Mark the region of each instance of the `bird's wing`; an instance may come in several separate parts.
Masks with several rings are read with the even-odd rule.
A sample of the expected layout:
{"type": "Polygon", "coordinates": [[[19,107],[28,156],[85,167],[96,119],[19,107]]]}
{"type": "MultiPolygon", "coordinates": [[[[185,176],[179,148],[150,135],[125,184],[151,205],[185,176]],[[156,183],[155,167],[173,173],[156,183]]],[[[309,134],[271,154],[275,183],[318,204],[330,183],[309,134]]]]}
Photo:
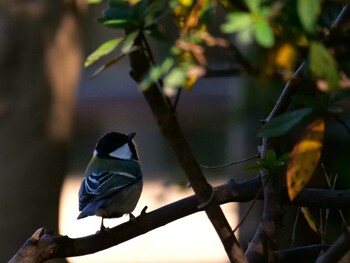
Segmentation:
{"type": "Polygon", "coordinates": [[[119,171],[117,172],[112,172],[92,173],[84,178],[79,191],[79,211],[83,210],[87,205],[90,201],[100,199],[110,195],[126,187],[135,183],[140,180],[140,177],[129,173],[119,171]]]}

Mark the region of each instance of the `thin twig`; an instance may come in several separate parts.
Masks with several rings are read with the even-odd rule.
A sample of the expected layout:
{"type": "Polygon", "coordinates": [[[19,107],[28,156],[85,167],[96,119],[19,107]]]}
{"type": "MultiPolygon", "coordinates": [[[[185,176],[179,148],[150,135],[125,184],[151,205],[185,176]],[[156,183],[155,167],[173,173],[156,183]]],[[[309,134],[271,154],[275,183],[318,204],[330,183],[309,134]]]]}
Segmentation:
{"type": "Polygon", "coordinates": [[[259,158],[260,156],[260,154],[256,154],[256,155],[248,157],[238,161],[232,162],[225,164],[214,166],[209,166],[201,164],[199,165],[202,167],[206,169],[215,169],[222,168],[238,164],[254,159],[259,158]]]}
{"type": "Polygon", "coordinates": [[[295,246],[296,230],[299,217],[300,211],[300,206],[298,206],[298,209],[296,215],[295,221],[293,225],[292,236],[290,247],[294,247],[295,246]]]}
{"type": "Polygon", "coordinates": [[[249,206],[243,217],[242,217],[240,221],[232,231],[233,231],[234,234],[238,229],[244,222],[250,212],[251,211],[262,192],[263,188],[263,184],[262,184],[259,190],[249,206]]]}
{"type": "MultiPolygon", "coordinates": [[[[333,183],[332,184],[330,176],[328,176],[328,174],[323,164],[321,164],[321,166],[324,172],[326,178],[327,184],[330,190],[334,190],[338,175],[336,174],[334,178],[333,183]]],[[[342,211],[343,210],[338,209],[339,214],[343,222],[343,224],[347,226],[348,224],[346,220],[342,211]]],[[[327,215],[326,213],[326,219],[328,219],[329,210],[327,215]]]]}

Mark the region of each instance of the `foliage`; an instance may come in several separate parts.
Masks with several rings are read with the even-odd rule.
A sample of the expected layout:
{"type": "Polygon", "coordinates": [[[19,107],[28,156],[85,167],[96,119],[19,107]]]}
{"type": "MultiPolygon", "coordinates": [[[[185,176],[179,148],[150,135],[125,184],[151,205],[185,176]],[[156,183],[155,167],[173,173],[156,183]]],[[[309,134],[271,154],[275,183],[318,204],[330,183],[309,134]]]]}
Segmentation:
{"type": "Polygon", "coordinates": [[[278,174],[285,169],[287,161],[288,161],[289,157],[289,153],[287,153],[283,155],[278,158],[274,150],[270,149],[269,149],[265,157],[258,160],[256,164],[249,166],[245,167],[245,171],[255,171],[264,170],[270,174],[276,175],[278,174]]]}
{"type": "Polygon", "coordinates": [[[287,175],[286,173],[287,181],[288,193],[291,200],[293,200],[297,195],[305,186],[310,180],[321,156],[325,127],[325,122],[323,118],[319,118],[314,121],[306,128],[305,133],[299,141],[295,145],[291,154],[289,164],[288,162],[287,175]]]}
{"type": "MultiPolygon", "coordinates": [[[[206,51],[210,48],[218,48],[227,51],[227,57],[240,66],[241,72],[254,72],[256,83],[279,81],[291,84],[297,78],[298,88],[285,110],[264,124],[257,134],[260,137],[277,139],[291,131],[296,126],[303,130],[302,134],[291,149],[290,159],[287,153],[278,158],[273,148],[251,168],[267,171],[271,174],[283,174],[286,167],[286,181],[290,199],[293,201],[311,179],[321,159],[325,133],[329,116],[333,116],[349,131],[349,127],[337,116],[343,111],[339,102],[349,97],[349,66],[339,61],[345,58],[337,55],[342,49],[325,41],[331,33],[332,22],[328,18],[329,10],[340,10],[341,4],[337,1],[303,0],[293,1],[271,0],[221,1],[205,0],[154,0],[132,1],[110,0],[99,21],[103,26],[124,31],[126,36],[109,40],[102,44],[87,58],[85,66],[90,66],[104,56],[110,55],[118,49],[118,55],[99,69],[98,73],[117,61],[125,55],[140,49],[146,50],[152,67],[139,85],[141,90],[146,90],[155,83],[159,84],[166,97],[181,89],[190,91],[198,79],[206,75],[209,69],[206,51]],[[165,57],[153,58],[149,45],[135,46],[135,41],[141,37],[146,44],[149,37],[167,47],[165,57]],[[239,49],[244,46],[257,50],[263,59],[255,61],[239,49]],[[223,23],[216,25],[215,20],[219,2],[226,11],[226,18],[223,23]],[[225,38],[214,35],[212,25],[218,26],[225,38]],[[293,75],[302,60],[302,74],[293,75]],[[235,41],[228,40],[231,35],[235,36],[235,41]]],[[[317,228],[307,209],[303,208],[302,212],[313,230],[317,232],[317,228]]],[[[338,30],[346,35],[346,27],[338,30]]]]}

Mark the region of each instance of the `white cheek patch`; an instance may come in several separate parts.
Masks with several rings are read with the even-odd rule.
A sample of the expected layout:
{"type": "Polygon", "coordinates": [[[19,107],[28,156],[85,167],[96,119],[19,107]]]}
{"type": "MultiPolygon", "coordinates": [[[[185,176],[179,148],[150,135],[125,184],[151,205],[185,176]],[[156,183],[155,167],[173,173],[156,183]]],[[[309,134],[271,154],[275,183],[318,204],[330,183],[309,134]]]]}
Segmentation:
{"type": "Polygon", "coordinates": [[[128,144],[126,144],[121,147],[110,153],[109,156],[121,159],[130,159],[132,155],[132,153],[128,144]]]}

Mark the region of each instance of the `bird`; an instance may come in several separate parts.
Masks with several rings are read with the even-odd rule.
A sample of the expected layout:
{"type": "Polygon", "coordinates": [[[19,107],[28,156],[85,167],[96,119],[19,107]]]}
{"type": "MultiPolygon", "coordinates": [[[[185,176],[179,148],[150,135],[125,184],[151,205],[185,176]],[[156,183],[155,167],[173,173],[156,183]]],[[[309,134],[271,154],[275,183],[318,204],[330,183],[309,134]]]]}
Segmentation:
{"type": "Polygon", "coordinates": [[[116,132],[111,132],[103,135],[98,141],[94,149],[92,157],[85,171],[78,195],[79,199],[79,211],[81,211],[77,219],[79,219],[94,215],[102,217],[100,231],[105,229],[103,222],[104,218],[117,218],[129,213],[130,220],[136,220],[132,213],[141,195],[143,185],[142,174],[142,168],[137,151],[136,145],[134,144],[133,139],[136,133],[124,134],[116,132]]]}

